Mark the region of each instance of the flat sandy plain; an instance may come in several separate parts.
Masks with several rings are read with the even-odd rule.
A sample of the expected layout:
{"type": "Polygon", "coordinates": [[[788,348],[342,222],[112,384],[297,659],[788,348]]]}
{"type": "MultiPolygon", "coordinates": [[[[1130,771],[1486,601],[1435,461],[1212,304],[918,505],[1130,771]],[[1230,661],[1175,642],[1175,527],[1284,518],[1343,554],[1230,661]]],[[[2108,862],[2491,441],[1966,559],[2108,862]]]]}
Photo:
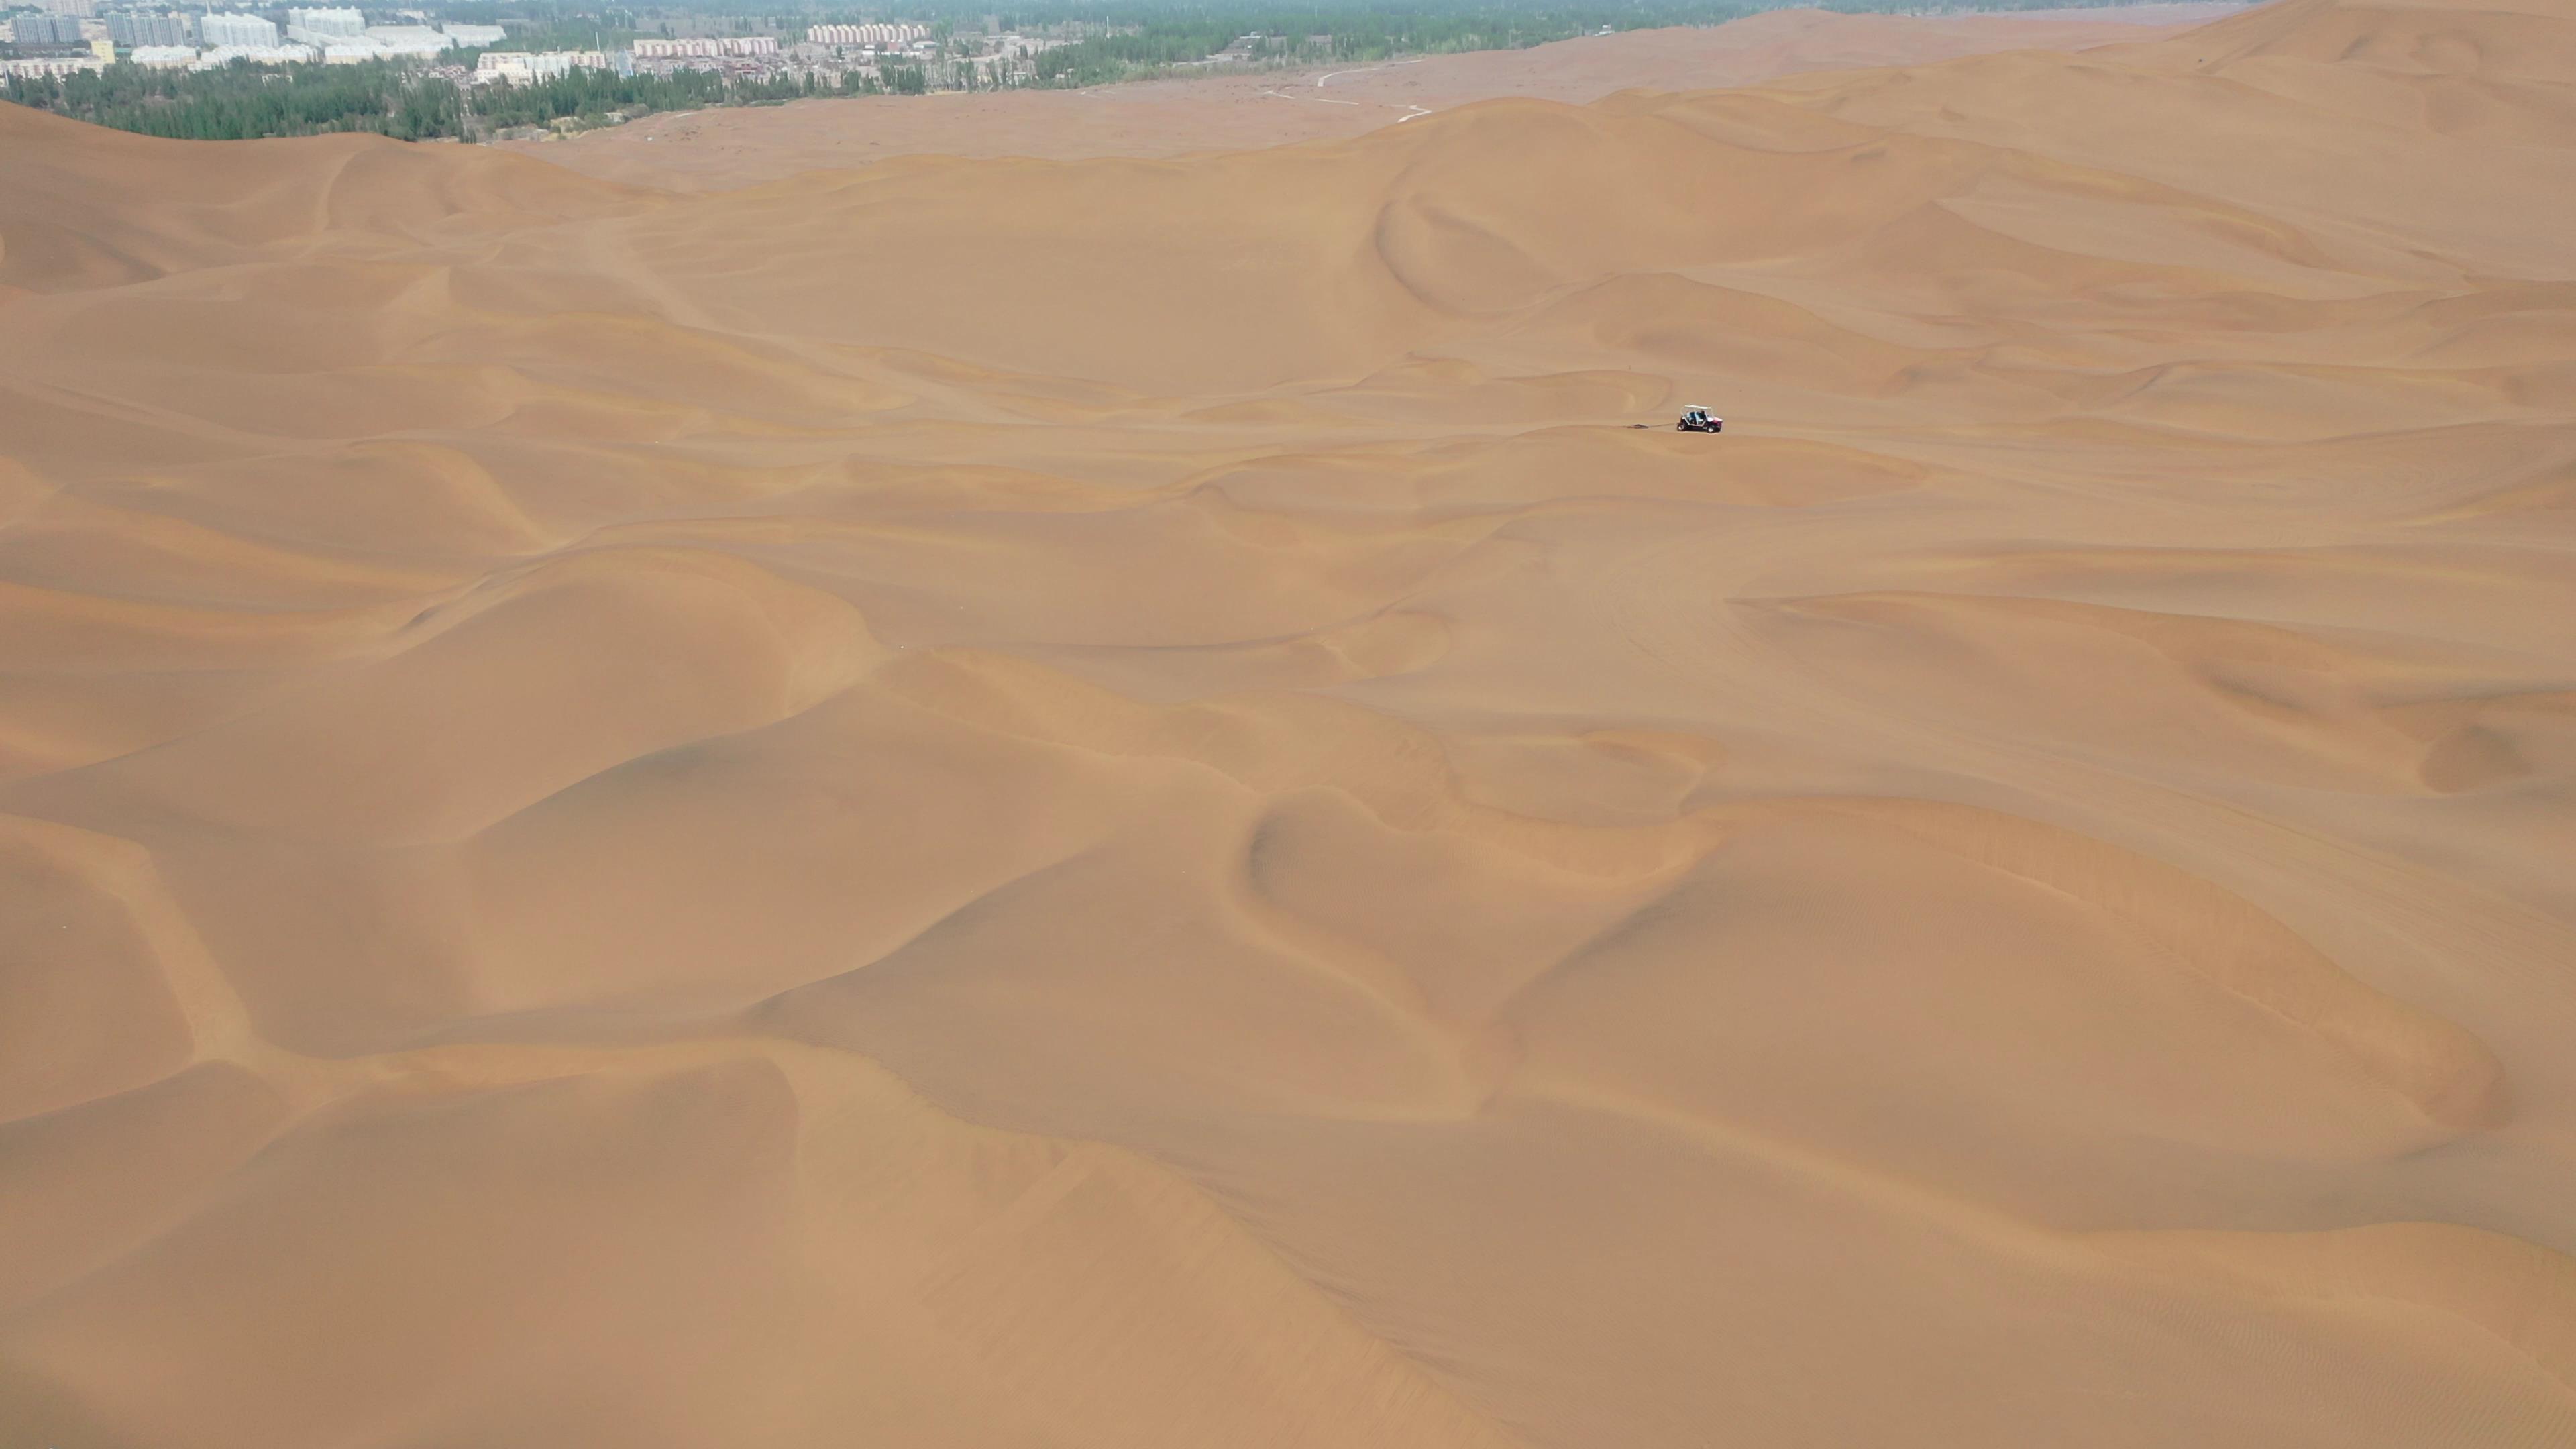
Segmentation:
{"type": "Polygon", "coordinates": [[[2172,39],[1808,74],[1753,88],[1471,103],[1342,139],[1177,159],[905,159],[701,195],[593,179],[530,156],[343,137],[228,145],[153,142],[0,109],[0,1438],[57,1449],[650,1446],[2343,1449],[2576,1444],[2576,24],[2564,5],[2281,2],[2172,39]],[[1723,436],[1674,433],[1683,402],[1723,409],[1723,436]]]}
{"type": "Polygon", "coordinates": [[[1915,18],[1779,10],[1718,27],[1633,31],[1511,51],[1472,52],[1358,66],[1218,75],[1098,87],[1094,89],[838,99],[649,117],[629,126],[509,145],[603,179],[678,190],[730,189],[817,169],[849,168],[916,154],[1068,160],[1111,156],[1166,157],[1349,137],[1477,101],[1519,96],[1588,105],[1623,90],[1683,91],[1755,84],[1807,71],[1893,66],[2016,49],[2076,50],[2161,36],[2235,12],[2232,3],[2153,3],[2115,8],[1915,18]]]}

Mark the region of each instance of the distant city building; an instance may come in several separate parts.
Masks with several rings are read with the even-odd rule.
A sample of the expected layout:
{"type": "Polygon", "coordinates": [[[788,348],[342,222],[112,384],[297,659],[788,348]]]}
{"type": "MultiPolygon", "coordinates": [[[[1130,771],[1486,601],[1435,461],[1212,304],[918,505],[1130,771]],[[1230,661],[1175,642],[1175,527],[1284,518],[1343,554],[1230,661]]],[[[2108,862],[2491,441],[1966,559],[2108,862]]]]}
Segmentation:
{"type": "Polygon", "coordinates": [[[502,43],[506,38],[506,30],[500,26],[449,23],[443,27],[444,33],[454,46],[462,48],[487,47],[502,43]]]}
{"type": "Polygon", "coordinates": [[[355,9],[288,9],[286,35],[297,42],[321,45],[362,38],[366,27],[363,15],[355,9]]]}
{"type": "Polygon", "coordinates": [[[194,65],[199,54],[193,46],[173,46],[149,45],[135,47],[129,54],[128,59],[137,66],[149,69],[181,69],[194,65]]]}
{"type": "Polygon", "coordinates": [[[326,46],[325,61],[341,59],[345,62],[349,57],[335,57],[331,51],[367,51],[372,58],[432,58],[458,44],[453,38],[427,26],[369,26],[360,39],[331,41],[326,46]]]}
{"type": "Polygon", "coordinates": [[[93,18],[96,12],[94,0],[39,0],[40,8],[49,13],[77,18],[93,18]]]}
{"type": "Polygon", "coordinates": [[[22,78],[59,77],[81,72],[102,71],[108,62],[92,54],[72,57],[34,58],[0,62],[0,75],[22,78]]]}
{"type": "Polygon", "coordinates": [[[528,52],[485,52],[478,58],[475,82],[479,84],[497,81],[524,84],[560,77],[576,69],[605,70],[612,68],[609,55],[599,50],[582,51],[528,52]]]}
{"type": "Polygon", "coordinates": [[[23,14],[12,18],[12,39],[19,45],[46,46],[77,45],[82,43],[80,21],[73,16],[50,14],[23,14]]]}
{"type": "Polygon", "coordinates": [[[354,8],[333,8],[329,9],[290,9],[287,13],[289,23],[325,33],[347,36],[359,36],[366,30],[364,15],[354,8]]]}
{"type": "Polygon", "coordinates": [[[221,45],[202,52],[190,69],[197,70],[217,70],[237,60],[260,65],[278,65],[309,62],[316,59],[317,53],[313,48],[301,45],[221,45]]]}
{"type": "Polygon", "coordinates": [[[266,19],[246,14],[208,13],[199,22],[200,39],[208,47],[227,48],[231,47],[272,48],[277,46],[280,37],[276,26],[266,19]]]}
{"type": "Polygon", "coordinates": [[[837,46],[898,45],[928,38],[928,27],[914,24],[826,24],[810,27],[807,38],[812,43],[837,46]]]}
{"type": "Polygon", "coordinates": [[[108,37],[118,45],[132,48],[193,46],[196,38],[193,17],[183,13],[119,12],[107,17],[108,37]]]}
{"type": "Polygon", "coordinates": [[[773,56],[778,53],[777,39],[772,36],[751,36],[747,37],[698,37],[675,39],[640,38],[633,42],[632,54],[639,59],[656,59],[686,57],[740,57],[773,56]]]}

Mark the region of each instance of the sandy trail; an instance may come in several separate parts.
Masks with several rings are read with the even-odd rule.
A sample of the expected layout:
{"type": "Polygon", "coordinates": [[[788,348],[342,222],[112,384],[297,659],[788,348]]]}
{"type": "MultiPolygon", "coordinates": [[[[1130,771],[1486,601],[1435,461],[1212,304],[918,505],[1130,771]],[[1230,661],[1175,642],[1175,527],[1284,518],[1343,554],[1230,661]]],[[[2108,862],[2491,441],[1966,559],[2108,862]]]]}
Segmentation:
{"type": "MultiPolygon", "coordinates": [[[[2021,48],[1696,90],[1565,66],[1591,102],[1456,96],[1434,64],[1246,84],[1242,110],[1367,128],[1239,154],[901,159],[830,171],[787,132],[736,190],[637,186],[510,153],[334,139],[184,146],[0,113],[0,1424],[59,1449],[373,1444],[1107,1446],[2556,1446],[2576,1438],[2576,683],[2576,26],[2555,6],[2284,2],[2176,36],[2078,52],[2021,48]],[[1716,438],[1670,428],[1686,401],[1729,417],[1716,438]]],[[[1047,100],[1101,112],[1067,147],[1127,147],[1135,87],[1047,100]]]]}

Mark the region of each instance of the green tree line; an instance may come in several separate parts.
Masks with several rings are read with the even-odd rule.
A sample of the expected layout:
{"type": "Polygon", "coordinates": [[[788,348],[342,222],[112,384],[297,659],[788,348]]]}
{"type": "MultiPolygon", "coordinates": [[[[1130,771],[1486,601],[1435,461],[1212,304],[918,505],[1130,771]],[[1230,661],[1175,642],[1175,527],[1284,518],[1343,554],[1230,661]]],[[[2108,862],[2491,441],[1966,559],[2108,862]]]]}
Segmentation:
{"type": "Polygon", "coordinates": [[[479,132],[549,123],[565,116],[600,122],[613,112],[686,110],[713,106],[787,100],[825,93],[811,80],[781,78],[769,81],[733,80],[711,71],[681,70],[668,75],[619,76],[605,71],[583,70],[525,85],[491,85],[472,88],[466,99],[479,132]]]}
{"type": "Polygon", "coordinates": [[[235,139],[369,131],[408,140],[461,136],[468,108],[458,87],[385,62],[343,66],[308,64],[266,68],[239,62],[221,69],[201,72],[145,69],[124,62],[97,71],[57,77],[11,79],[4,94],[13,102],[118,129],[179,139],[235,139]]]}
{"type": "MultiPolygon", "coordinates": [[[[1096,33],[1039,54],[1031,63],[1041,84],[1088,86],[1201,59],[1258,33],[1257,57],[1278,62],[1376,61],[1400,55],[1518,48],[1610,29],[1721,23],[1760,8],[1728,0],[1670,0],[1661,4],[1519,6],[1490,0],[1415,0],[1411,3],[1286,8],[1262,4],[1095,12],[1089,24],[1096,33]]],[[[1003,27],[1085,23],[1077,16],[1056,23],[1057,6],[1003,16],[1003,27]]]]}
{"type": "MultiPolygon", "coordinates": [[[[1601,31],[1716,24],[1793,3],[1846,12],[1893,13],[1930,9],[2013,10],[2052,6],[2060,0],[1797,0],[1593,0],[1572,4],[1546,0],[1351,0],[1338,4],[1281,5],[1274,0],[1124,0],[1106,5],[1079,0],[1016,0],[997,15],[1003,30],[1077,37],[1072,43],[1042,53],[1031,62],[1042,84],[1086,86],[1152,73],[1212,55],[1245,36],[1261,35],[1256,57],[1285,63],[1372,62],[1403,55],[1524,47],[1601,31]]],[[[979,24],[985,0],[917,0],[912,15],[979,24]]],[[[2136,0],[2068,0],[2086,6],[2116,5],[2136,0]]]]}
{"type": "MultiPolygon", "coordinates": [[[[10,80],[0,95],[11,101],[109,127],[156,136],[211,140],[368,131],[401,139],[479,138],[510,127],[547,125],[564,116],[604,122],[611,114],[783,101],[827,92],[812,79],[734,80],[705,70],[625,77],[588,69],[530,84],[462,87],[395,62],[265,67],[241,63],[207,72],[148,70],[122,63],[94,73],[10,80]]],[[[908,89],[925,89],[924,77],[914,68],[908,89]]],[[[873,86],[843,84],[841,93],[859,93],[873,86]]]]}

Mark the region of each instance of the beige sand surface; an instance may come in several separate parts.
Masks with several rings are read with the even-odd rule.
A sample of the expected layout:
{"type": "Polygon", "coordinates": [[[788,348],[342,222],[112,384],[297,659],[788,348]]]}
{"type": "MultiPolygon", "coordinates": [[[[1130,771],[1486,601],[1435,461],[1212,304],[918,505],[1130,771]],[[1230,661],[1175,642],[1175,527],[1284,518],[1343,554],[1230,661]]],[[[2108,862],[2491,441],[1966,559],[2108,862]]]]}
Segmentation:
{"type": "Polygon", "coordinates": [[[1754,84],[1808,71],[1905,65],[2014,49],[2076,50],[2154,38],[2237,11],[2233,3],[2151,3],[2100,9],[1916,18],[1778,10],[1717,27],[1624,32],[1511,51],[1472,52],[1355,66],[1218,75],[1106,86],[1093,89],[837,99],[649,117],[630,126],[507,145],[604,179],[681,190],[731,189],[819,169],[849,168],[914,154],[1075,159],[1109,156],[1166,157],[1348,137],[1474,102],[1516,96],[1587,104],[1628,88],[1676,91],[1754,84]]]}
{"type": "Polygon", "coordinates": [[[630,188],[508,153],[339,138],[232,145],[161,143],[0,111],[0,1441],[59,1449],[672,1446],[2348,1449],[2576,1444],[2576,228],[2576,25],[2562,5],[2282,2],[2166,43],[1817,74],[1757,89],[1475,103],[1352,138],[1188,160],[905,160],[712,195],[630,188]],[[1692,400],[1729,415],[1718,438],[1669,429],[1692,400]]]}

